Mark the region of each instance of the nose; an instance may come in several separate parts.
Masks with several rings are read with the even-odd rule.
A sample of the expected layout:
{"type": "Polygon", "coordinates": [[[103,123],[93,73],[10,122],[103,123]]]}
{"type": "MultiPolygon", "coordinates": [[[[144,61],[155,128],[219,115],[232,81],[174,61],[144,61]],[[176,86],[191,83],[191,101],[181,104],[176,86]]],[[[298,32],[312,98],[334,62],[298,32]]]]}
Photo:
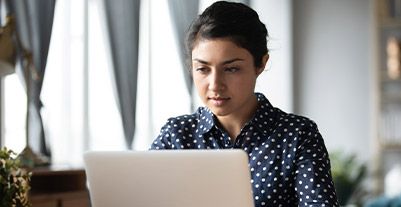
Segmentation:
{"type": "Polygon", "coordinates": [[[211,73],[209,77],[209,85],[208,89],[212,91],[216,91],[216,92],[224,90],[225,86],[224,79],[223,75],[215,71],[211,73]]]}

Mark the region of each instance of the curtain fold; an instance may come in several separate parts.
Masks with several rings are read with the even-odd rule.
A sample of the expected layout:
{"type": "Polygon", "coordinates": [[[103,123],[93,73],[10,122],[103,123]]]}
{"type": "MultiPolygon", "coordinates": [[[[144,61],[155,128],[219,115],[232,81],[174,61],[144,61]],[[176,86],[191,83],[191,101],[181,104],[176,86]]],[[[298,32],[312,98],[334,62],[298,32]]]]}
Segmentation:
{"type": "Polygon", "coordinates": [[[119,106],[127,148],[131,150],[134,137],[135,127],[136,106],[137,86],[138,60],[139,30],[140,6],[140,0],[117,0],[113,1],[109,0],[103,0],[105,11],[113,67],[117,97],[117,101],[119,106]]]}
{"type": "Polygon", "coordinates": [[[198,14],[199,6],[199,0],[169,0],[168,2],[170,14],[173,24],[174,32],[180,52],[179,53],[179,57],[182,64],[183,71],[186,85],[188,93],[191,98],[191,105],[190,107],[192,112],[194,109],[194,105],[192,99],[193,83],[192,78],[187,66],[185,52],[185,34],[189,26],[198,14]]]}
{"type": "Polygon", "coordinates": [[[8,0],[7,3],[10,7],[11,13],[15,16],[17,36],[18,40],[17,45],[18,60],[21,67],[17,67],[16,71],[21,79],[27,93],[28,104],[27,117],[27,143],[34,151],[50,157],[51,153],[44,132],[41,114],[42,103],[40,99],[40,95],[43,83],[49,47],[55,8],[55,0],[8,0]]]}

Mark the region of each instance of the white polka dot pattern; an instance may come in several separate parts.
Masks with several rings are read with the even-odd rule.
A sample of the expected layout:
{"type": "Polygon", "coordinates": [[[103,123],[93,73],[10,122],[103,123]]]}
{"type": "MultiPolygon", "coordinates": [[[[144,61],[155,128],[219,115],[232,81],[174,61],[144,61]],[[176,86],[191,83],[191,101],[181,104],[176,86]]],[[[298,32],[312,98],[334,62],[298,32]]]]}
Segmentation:
{"type": "Polygon", "coordinates": [[[251,174],[255,206],[338,206],[337,199],[330,171],[330,162],[324,142],[314,122],[304,117],[286,113],[272,106],[263,94],[256,93],[259,103],[259,107],[254,116],[244,127],[236,139],[235,143],[231,142],[229,136],[219,125],[217,120],[208,108],[201,107],[193,114],[172,118],[163,126],[159,135],[153,143],[150,149],[219,149],[236,148],[245,150],[249,156],[249,165],[251,174]]]}

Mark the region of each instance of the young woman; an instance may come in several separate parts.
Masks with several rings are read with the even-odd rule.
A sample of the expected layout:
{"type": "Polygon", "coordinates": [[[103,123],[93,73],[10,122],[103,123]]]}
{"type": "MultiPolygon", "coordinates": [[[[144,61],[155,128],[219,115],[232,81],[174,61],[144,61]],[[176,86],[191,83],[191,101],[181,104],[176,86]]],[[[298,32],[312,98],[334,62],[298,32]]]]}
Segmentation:
{"type": "Polygon", "coordinates": [[[257,13],[246,5],[240,3],[216,2],[206,9],[193,23],[188,30],[186,43],[188,56],[190,61],[190,69],[198,94],[206,107],[199,107],[196,113],[172,118],[162,127],[161,132],[152,145],[150,149],[242,149],[248,153],[253,189],[255,206],[338,206],[336,195],[330,171],[330,163],[327,151],[322,138],[315,123],[308,118],[286,113],[277,108],[273,107],[263,94],[254,92],[256,80],[263,71],[269,58],[267,46],[267,31],[265,25],[260,21],[257,13]]]}

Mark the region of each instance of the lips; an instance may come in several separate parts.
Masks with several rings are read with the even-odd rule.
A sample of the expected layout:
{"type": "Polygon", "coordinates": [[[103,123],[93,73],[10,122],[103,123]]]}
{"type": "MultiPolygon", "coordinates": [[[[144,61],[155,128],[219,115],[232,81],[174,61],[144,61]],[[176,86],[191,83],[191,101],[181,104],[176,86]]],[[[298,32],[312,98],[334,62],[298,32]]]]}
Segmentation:
{"type": "Polygon", "coordinates": [[[212,104],[216,106],[221,106],[227,102],[229,99],[230,101],[230,98],[218,97],[208,97],[208,100],[211,101],[212,104]]]}

